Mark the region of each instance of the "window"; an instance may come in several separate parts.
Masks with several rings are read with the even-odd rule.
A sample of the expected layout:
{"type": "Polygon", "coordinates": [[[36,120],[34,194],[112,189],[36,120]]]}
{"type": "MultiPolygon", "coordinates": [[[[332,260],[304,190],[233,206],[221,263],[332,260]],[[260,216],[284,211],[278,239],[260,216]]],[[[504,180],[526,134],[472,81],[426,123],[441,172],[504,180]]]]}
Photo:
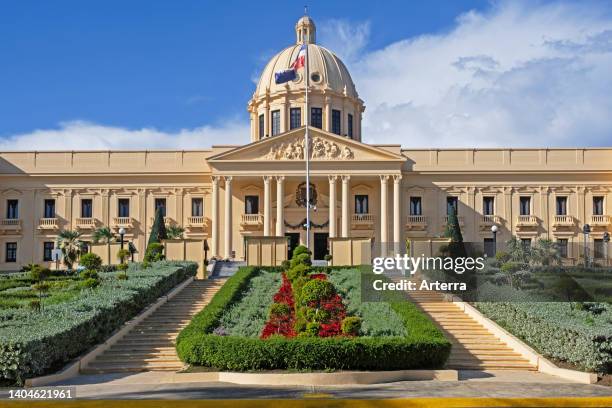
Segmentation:
{"type": "Polygon", "coordinates": [[[521,242],[523,246],[523,248],[528,249],[530,249],[531,245],[531,238],[521,238],[521,242]]]}
{"type": "Polygon", "coordinates": [[[17,258],[17,243],[15,242],[7,242],[6,245],[5,262],[16,262],[17,258]]]}
{"type": "Polygon", "coordinates": [[[368,202],[368,195],[355,195],[355,214],[367,214],[369,213],[368,202]]]}
{"type": "Polygon", "coordinates": [[[337,110],[332,110],[332,133],[339,135],[341,134],[341,111],[337,110]]]}
{"type": "Polygon", "coordinates": [[[317,108],[313,107],[312,109],[311,107],[311,121],[310,125],[317,128],[322,129],[322,108],[317,108]]]}
{"type": "Polygon", "coordinates": [[[604,215],[604,197],[602,196],[597,196],[593,197],[593,215],[604,215]]]}
{"type": "Polygon", "coordinates": [[[447,199],[447,215],[449,215],[453,213],[457,214],[458,212],[458,197],[452,196],[448,196],[447,199]]]}
{"type": "Polygon", "coordinates": [[[245,197],[245,214],[258,214],[259,212],[259,196],[253,195],[248,195],[246,196],[245,197]]]}
{"type": "Polygon", "coordinates": [[[43,261],[48,262],[53,261],[54,242],[50,241],[48,241],[43,243],[43,261]]]}
{"type": "Polygon", "coordinates": [[[271,122],[272,126],[271,133],[272,136],[278,135],[280,132],[280,110],[276,110],[271,112],[271,122]]]}
{"type": "Polygon", "coordinates": [[[494,215],[494,197],[483,197],[483,215],[494,215]]]}
{"type": "Polygon", "coordinates": [[[559,253],[559,255],[563,258],[567,258],[568,256],[568,239],[558,239],[557,242],[557,246],[559,253]]]}
{"type": "Polygon", "coordinates": [[[556,215],[567,215],[567,197],[556,197],[556,215]]]}
{"type": "Polygon", "coordinates": [[[519,199],[520,208],[519,209],[519,214],[522,215],[530,215],[531,211],[531,207],[530,205],[531,201],[531,197],[527,196],[521,196],[519,199]]]}
{"type": "Polygon", "coordinates": [[[195,217],[199,217],[203,216],[203,199],[201,198],[192,198],[192,216],[195,217]]]}
{"type": "Polygon", "coordinates": [[[130,200],[127,198],[121,198],[119,199],[118,200],[118,217],[129,217],[130,215],[130,200]]]}
{"type": "Polygon", "coordinates": [[[53,199],[48,199],[44,200],[44,218],[55,218],[55,200],[53,199]]]}
{"type": "Polygon", "coordinates": [[[593,255],[594,253],[594,258],[599,259],[605,258],[605,250],[604,246],[605,244],[603,240],[604,239],[594,239],[594,248],[593,255]]]}
{"type": "Polygon", "coordinates": [[[7,207],[6,218],[9,219],[17,219],[19,218],[18,209],[18,200],[14,199],[9,199],[11,200],[7,200],[7,207]]]}
{"type": "Polygon", "coordinates": [[[85,254],[90,252],[90,247],[91,243],[88,241],[81,241],[81,255],[85,254]]]}
{"type": "Polygon", "coordinates": [[[81,217],[84,218],[92,218],[92,205],[93,207],[92,199],[82,199],[81,202],[81,217]]]}
{"type": "Polygon", "coordinates": [[[484,254],[488,257],[495,257],[496,249],[496,244],[495,239],[491,238],[484,238],[483,244],[484,254]]]}
{"type": "Polygon", "coordinates": [[[410,197],[410,215],[417,216],[423,215],[422,214],[422,201],[421,197],[410,197]]]}
{"type": "Polygon", "coordinates": [[[348,114],[347,121],[347,125],[348,129],[347,130],[348,137],[353,138],[353,116],[352,114],[348,114]]]}
{"type": "Polygon", "coordinates": [[[259,138],[262,139],[264,138],[264,133],[265,129],[264,124],[264,115],[262,114],[260,114],[258,120],[259,121],[258,124],[259,138]]]}
{"type": "Polygon", "coordinates": [[[156,213],[159,208],[161,211],[161,216],[164,217],[166,216],[166,199],[164,198],[156,198],[154,203],[155,211],[156,213]]]}
{"type": "Polygon", "coordinates": [[[301,108],[290,108],[290,129],[293,129],[301,127],[301,108]]]}

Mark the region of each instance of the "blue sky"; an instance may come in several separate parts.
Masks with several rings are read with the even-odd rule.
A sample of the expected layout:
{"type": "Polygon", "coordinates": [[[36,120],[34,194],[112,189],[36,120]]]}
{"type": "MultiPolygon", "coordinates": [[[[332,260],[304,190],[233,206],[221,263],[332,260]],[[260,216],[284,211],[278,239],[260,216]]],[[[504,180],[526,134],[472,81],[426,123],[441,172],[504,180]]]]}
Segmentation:
{"type": "MultiPolygon", "coordinates": [[[[117,1],[91,2],[58,0],[53,2],[25,1],[0,3],[0,149],[23,148],[82,148],[189,147],[210,146],[222,138],[237,143],[248,142],[246,104],[254,89],[253,80],[271,55],[294,41],[294,23],[302,13],[304,1],[285,1],[280,3],[179,1],[117,1]]],[[[427,143],[440,146],[527,145],[610,144],[612,125],[606,115],[612,105],[610,73],[612,21],[609,2],[496,2],[478,1],[378,2],[374,8],[371,1],[310,1],[308,10],[317,23],[319,40],[345,59],[367,108],[364,126],[365,141],[420,146],[427,143]],[[587,119],[589,136],[577,138],[587,119]],[[499,140],[491,137],[491,132],[499,133],[499,140]]]]}

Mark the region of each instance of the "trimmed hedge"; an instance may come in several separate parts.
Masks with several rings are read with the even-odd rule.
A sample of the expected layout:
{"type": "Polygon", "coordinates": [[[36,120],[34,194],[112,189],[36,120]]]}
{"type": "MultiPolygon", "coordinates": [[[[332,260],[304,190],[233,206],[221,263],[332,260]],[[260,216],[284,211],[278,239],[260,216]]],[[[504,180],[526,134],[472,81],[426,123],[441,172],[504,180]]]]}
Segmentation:
{"type": "Polygon", "coordinates": [[[177,352],[182,361],[195,365],[213,367],[220,369],[241,371],[267,369],[312,369],[316,370],[335,369],[383,370],[443,367],[450,353],[451,345],[439,330],[410,302],[395,302],[390,305],[407,326],[407,337],[302,337],[291,339],[275,336],[265,340],[247,337],[223,336],[211,334],[218,323],[224,309],[239,298],[251,278],[260,271],[253,267],[241,269],[231,277],[211,301],[177,337],[177,352]]]}
{"type": "Polygon", "coordinates": [[[117,273],[101,273],[102,283],[97,289],[83,289],[82,295],[75,299],[62,303],[47,306],[39,313],[23,308],[0,311],[0,382],[22,384],[25,379],[48,373],[58,369],[72,358],[80,354],[105,339],[125,322],[137,314],[146,306],[190,276],[196,275],[197,264],[188,262],[161,262],[143,272],[136,265],[132,265],[128,280],[117,280],[117,273]]]}

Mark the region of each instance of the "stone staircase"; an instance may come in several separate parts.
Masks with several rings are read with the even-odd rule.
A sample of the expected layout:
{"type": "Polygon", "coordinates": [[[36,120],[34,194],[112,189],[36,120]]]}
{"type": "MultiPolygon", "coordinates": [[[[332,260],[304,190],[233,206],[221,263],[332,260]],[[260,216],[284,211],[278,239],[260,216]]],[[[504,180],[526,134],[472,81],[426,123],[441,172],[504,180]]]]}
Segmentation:
{"type": "Polygon", "coordinates": [[[246,266],[246,262],[242,261],[217,261],[212,272],[211,276],[217,278],[226,278],[230,277],[235,274],[239,267],[246,266]]]}
{"type": "Polygon", "coordinates": [[[478,370],[536,370],[537,368],[529,363],[526,359],[512,349],[457,306],[451,302],[446,302],[442,294],[434,291],[413,291],[407,296],[437,324],[452,343],[452,350],[446,368],[453,369],[478,370]]]}
{"type": "Polygon", "coordinates": [[[185,366],[178,357],[175,348],[175,340],[179,332],[190,322],[191,318],[205,306],[224,283],[226,279],[209,279],[207,280],[195,280],[190,284],[137,325],[108,349],[85,367],[81,369],[81,373],[87,374],[119,372],[162,371],[175,371],[180,370],[185,366]]]}

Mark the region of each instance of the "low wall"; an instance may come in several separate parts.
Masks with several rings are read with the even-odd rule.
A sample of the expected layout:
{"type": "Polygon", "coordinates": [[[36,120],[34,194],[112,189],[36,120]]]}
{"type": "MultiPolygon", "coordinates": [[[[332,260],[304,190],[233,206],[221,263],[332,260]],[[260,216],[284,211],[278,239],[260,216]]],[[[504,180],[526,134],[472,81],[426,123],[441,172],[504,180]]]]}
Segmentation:
{"type": "Polygon", "coordinates": [[[174,240],[163,240],[164,249],[165,255],[167,260],[186,261],[196,262],[198,265],[197,276],[196,274],[197,279],[205,279],[206,275],[204,265],[204,241],[200,239],[178,239],[174,240]]]}
{"type": "Polygon", "coordinates": [[[426,256],[436,256],[440,255],[440,248],[449,245],[450,239],[446,238],[433,238],[429,239],[412,239],[408,240],[408,255],[413,257],[426,256]]]}
{"type": "Polygon", "coordinates": [[[263,237],[245,237],[246,255],[246,263],[250,266],[280,266],[283,261],[287,260],[288,250],[288,237],[263,237]]]}
{"type": "MultiPolygon", "coordinates": [[[[119,264],[119,259],[117,258],[117,254],[121,247],[120,243],[113,242],[106,244],[107,243],[90,244],[89,251],[97,255],[101,258],[104,265],[113,264],[119,264]]],[[[128,243],[124,243],[124,249],[128,249],[128,243]]]]}
{"type": "Polygon", "coordinates": [[[330,238],[330,253],[332,257],[332,266],[338,266],[349,265],[354,266],[371,264],[372,252],[372,238],[366,237],[359,238],[357,237],[351,237],[347,238],[330,238]]]}

